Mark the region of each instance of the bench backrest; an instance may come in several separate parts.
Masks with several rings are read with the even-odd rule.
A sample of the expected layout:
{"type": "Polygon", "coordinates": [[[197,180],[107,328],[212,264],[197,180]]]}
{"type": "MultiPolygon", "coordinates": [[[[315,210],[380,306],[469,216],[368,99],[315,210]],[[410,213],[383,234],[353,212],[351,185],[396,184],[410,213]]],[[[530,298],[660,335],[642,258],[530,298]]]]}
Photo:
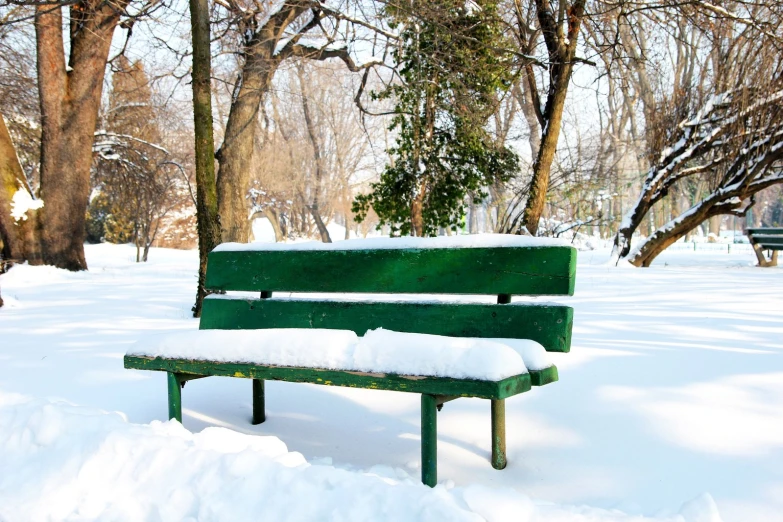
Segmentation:
{"type": "Polygon", "coordinates": [[[747,233],[751,244],[757,245],[764,249],[775,250],[783,250],[783,228],[748,228],[747,233]]]}
{"type": "Polygon", "coordinates": [[[281,298],[281,293],[449,294],[496,295],[498,303],[509,303],[511,295],[573,295],[577,252],[570,246],[354,249],[348,242],[316,250],[289,249],[251,250],[247,246],[224,245],[209,254],[206,287],[212,292],[257,291],[261,297],[240,297],[229,295],[212,295],[204,301],[200,329],[327,328],[353,330],[359,335],[378,327],[399,331],[465,337],[533,339],[549,350],[567,352],[570,346],[573,313],[571,307],[555,304],[507,304],[428,301],[389,301],[389,297],[361,300],[336,300],[317,298],[281,298]]]}

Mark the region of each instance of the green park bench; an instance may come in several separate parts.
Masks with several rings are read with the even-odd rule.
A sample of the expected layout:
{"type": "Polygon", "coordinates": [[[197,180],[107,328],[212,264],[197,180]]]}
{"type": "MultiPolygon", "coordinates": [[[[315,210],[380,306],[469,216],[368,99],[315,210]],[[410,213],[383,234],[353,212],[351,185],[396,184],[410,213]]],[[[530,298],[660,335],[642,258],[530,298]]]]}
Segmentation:
{"type": "Polygon", "coordinates": [[[783,228],[748,228],[747,235],[757,257],[760,267],[766,267],[777,266],[777,252],[783,249],[783,228]],[[768,258],[763,251],[771,252],[768,258]]]}
{"type": "MultiPolygon", "coordinates": [[[[529,242],[507,236],[504,246],[478,246],[451,248],[421,248],[441,238],[425,240],[398,239],[350,241],[308,249],[295,245],[290,249],[253,250],[245,246],[223,245],[209,254],[206,284],[209,291],[226,295],[211,295],[204,301],[199,330],[318,329],[351,330],[360,336],[375,328],[402,332],[489,339],[525,339],[535,341],[551,352],[569,352],[573,318],[572,307],[550,303],[526,302],[511,303],[511,296],[573,295],[575,280],[576,251],[570,246],[528,238],[529,242]],[[376,300],[339,300],[317,297],[281,298],[280,293],[436,294],[495,295],[498,303],[376,300]],[[235,291],[259,293],[259,298],[229,294],[235,291]],[[388,247],[392,241],[400,241],[401,248],[388,247]]],[[[265,381],[282,381],[398,391],[421,394],[421,434],[422,482],[433,487],[437,481],[437,451],[436,414],[445,402],[465,396],[491,400],[492,453],[491,464],[496,470],[505,468],[505,399],[559,379],[555,365],[496,380],[487,380],[361,372],[339,369],[281,366],[175,358],[130,353],[124,359],[125,368],[168,372],[169,418],[181,421],[181,390],[186,381],[211,376],[252,378],[253,424],[265,421],[265,381]]]]}

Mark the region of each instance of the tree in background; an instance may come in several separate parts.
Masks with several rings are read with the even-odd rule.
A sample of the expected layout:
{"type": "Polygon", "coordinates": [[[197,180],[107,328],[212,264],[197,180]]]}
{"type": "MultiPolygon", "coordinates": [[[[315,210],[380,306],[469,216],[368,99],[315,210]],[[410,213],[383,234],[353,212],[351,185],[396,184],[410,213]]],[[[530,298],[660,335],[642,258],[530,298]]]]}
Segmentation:
{"type": "Polygon", "coordinates": [[[188,185],[182,168],[163,145],[157,110],[153,103],[149,80],[140,61],[132,63],[122,55],[116,62],[107,112],[105,116],[105,128],[97,132],[94,149],[98,154],[95,171],[93,191],[99,193],[90,203],[91,227],[90,234],[114,242],[133,242],[137,249],[137,261],[147,261],[149,251],[167,215],[188,200],[188,185]]]}
{"type": "MultiPolygon", "coordinates": [[[[282,64],[292,58],[320,61],[338,58],[353,72],[379,64],[376,59],[357,66],[347,46],[356,40],[356,29],[348,31],[347,26],[372,27],[368,21],[360,21],[317,0],[291,0],[284,2],[264,2],[249,0],[220,0],[214,3],[220,6],[226,34],[233,38],[232,42],[224,41],[224,45],[239,58],[239,70],[233,82],[231,100],[222,144],[216,154],[218,162],[217,190],[222,242],[248,242],[250,231],[248,193],[250,186],[250,172],[257,135],[258,121],[275,75],[282,64]]],[[[352,1],[341,7],[351,7],[352,1]]]]}
{"type": "Polygon", "coordinates": [[[194,317],[200,317],[203,300],[206,295],[205,282],[208,253],[220,243],[220,222],[218,214],[217,193],[214,162],[214,146],[212,112],[210,27],[208,0],[189,0],[193,54],[192,79],[195,149],[195,163],[197,194],[196,198],[197,222],[199,245],[199,267],[196,299],[193,309],[194,317]]]}
{"type": "Polygon", "coordinates": [[[517,157],[510,149],[497,145],[484,127],[497,106],[497,92],[506,90],[510,84],[510,63],[504,50],[502,26],[495,1],[468,2],[453,0],[435,2],[418,1],[387,5],[387,14],[400,30],[400,45],[392,52],[400,79],[375,96],[380,100],[391,99],[396,103],[391,129],[397,132],[396,143],[389,151],[392,159],[378,182],[372,184],[370,193],[357,196],[354,205],[357,221],[363,220],[372,207],[383,224],[391,225],[393,233],[427,236],[436,234],[439,228],[456,228],[463,218],[465,198],[470,194],[477,199],[485,198],[484,188],[498,180],[506,181],[518,168],[517,157]]]}
{"type": "Polygon", "coordinates": [[[92,162],[92,148],[109,50],[114,31],[131,0],[81,0],[70,5],[69,48],[66,54],[62,8],[57,5],[40,4],[36,7],[35,24],[37,41],[38,79],[42,127],[40,181],[40,196],[45,204],[40,213],[42,254],[44,263],[71,270],[83,270],[87,268],[83,246],[85,238],[85,215],[90,193],[90,170],[92,162]]]}

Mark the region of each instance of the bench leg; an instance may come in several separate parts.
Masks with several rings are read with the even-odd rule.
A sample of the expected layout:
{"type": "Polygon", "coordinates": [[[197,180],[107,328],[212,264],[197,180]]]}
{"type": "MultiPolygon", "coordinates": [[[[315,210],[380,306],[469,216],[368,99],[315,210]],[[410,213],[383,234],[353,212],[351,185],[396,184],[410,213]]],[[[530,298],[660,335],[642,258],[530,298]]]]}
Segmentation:
{"type": "Polygon", "coordinates": [[[427,485],[433,488],[437,483],[437,397],[433,395],[422,394],[421,399],[421,448],[422,482],[427,485]]]}
{"type": "Polygon", "coordinates": [[[169,419],[175,419],[181,423],[182,421],[181,395],[182,385],[182,381],[177,373],[167,372],[168,392],[168,401],[169,419]]]}
{"type": "Polygon", "coordinates": [[[261,379],[253,379],[252,382],[253,404],[253,412],[252,425],[262,424],[265,420],[265,382],[261,379]]]}
{"type": "Polygon", "coordinates": [[[505,417],[505,400],[491,400],[492,444],[492,452],[491,463],[494,468],[500,470],[504,469],[507,463],[506,454],[505,417]]]}

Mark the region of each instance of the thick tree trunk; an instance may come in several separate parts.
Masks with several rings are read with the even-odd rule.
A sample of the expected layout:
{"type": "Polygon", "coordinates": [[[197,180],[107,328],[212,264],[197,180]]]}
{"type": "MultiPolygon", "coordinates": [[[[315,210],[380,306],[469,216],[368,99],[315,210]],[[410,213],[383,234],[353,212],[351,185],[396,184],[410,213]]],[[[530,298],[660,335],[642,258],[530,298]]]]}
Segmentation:
{"type": "Polygon", "coordinates": [[[47,5],[36,7],[37,69],[41,116],[41,161],[40,168],[41,184],[40,195],[45,204],[40,214],[43,262],[71,270],[87,270],[83,247],[85,236],[85,214],[90,194],[90,169],[92,161],[92,148],[108,54],[113,34],[127,0],[116,1],[111,3],[93,0],[78,2],[70,8],[70,50],[67,68],[64,58],[65,54],[62,30],[62,11],[47,5]]]}
{"type": "Polygon", "coordinates": [[[249,184],[249,173],[253,156],[259,108],[265,97],[279,62],[266,47],[259,44],[260,49],[255,49],[247,54],[237,95],[231,106],[227,123],[224,141],[217,155],[219,166],[217,186],[217,197],[219,213],[221,218],[221,234],[223,242],[236,242],[245,243],[249,240],[251,226],[248,217],[247,191],[249,184]]]}
{"type": "Polygon", "coordinates": [[[528,192],[528,197],[523,214],[523,224],[532,235],[536,235],[545,204],[549,185],[551,167],[554,159],[560,132],[564,107],[572,72],[581,22],[584,15],[585,0],[576,0],[568,10],[568,33],[563,35],[562,24],[556,20],[548,2],[544,0],[536,0],[537,15],[548,50],[550,66],[550,84],[545,108],[542,116],[545,121],[539,151],[533,166],[533,175],[528,192]]]}
{"type": "Polygon", "coordinates": [[[709,226],[709,232],[710,236],[708,240],[710,242],[715,242],[720,236],[722,217],[720,216],[713,216],[708,220],[709,226]]]}
{"type": "Polygon", "coordinates": [[[40,248],[39,225],[37,210],[28,210],[23,217],[16,219],[12,215],[12,202],[17,191],[27,191],[29,199],[34,197],[29,189],[26,179],[9,134],[2,115],[0,115],[0,241],[2,245],[0,252],[1,262],[27,262],[34,265],[42,264],[40,248]]]}
{"type": "Polygon", "coordinates": [[[208,253],[220,242],[221,234],[216,191],[211,96],[211,62],[209,16],[208,0],[190,0],[191,21],[193,44],[193,64],[192,79],[195,139],[195,162],[197,193],[197,222],[199,242],[199,272],[196,302],[193,308],[194,316],[200,317],[203,300],[206,294],[204,287],[208,253]]]}
{"type": "MultiPolygon", "coordinates": [[[[246,41],[243,53],[244,61],[241,74],[230,109],[223,143],[217,155],[219,166],[217,181],[217,196],[223,242],[248,242],[251,227],[248,216],[247,190],[249,186],[249,170],[251,165],[260,108],[268,92],[274,75],[282,61],[293,53],[289,48],[276,53],[278,44],[286,35],[290,25],[312,5],[305,0],[290,1],[255,32],[253,27],[246,27],[246,33],[253,35],[246,41]]],[[[298,41],[299,34],[293,38],[298,41]]]]}

